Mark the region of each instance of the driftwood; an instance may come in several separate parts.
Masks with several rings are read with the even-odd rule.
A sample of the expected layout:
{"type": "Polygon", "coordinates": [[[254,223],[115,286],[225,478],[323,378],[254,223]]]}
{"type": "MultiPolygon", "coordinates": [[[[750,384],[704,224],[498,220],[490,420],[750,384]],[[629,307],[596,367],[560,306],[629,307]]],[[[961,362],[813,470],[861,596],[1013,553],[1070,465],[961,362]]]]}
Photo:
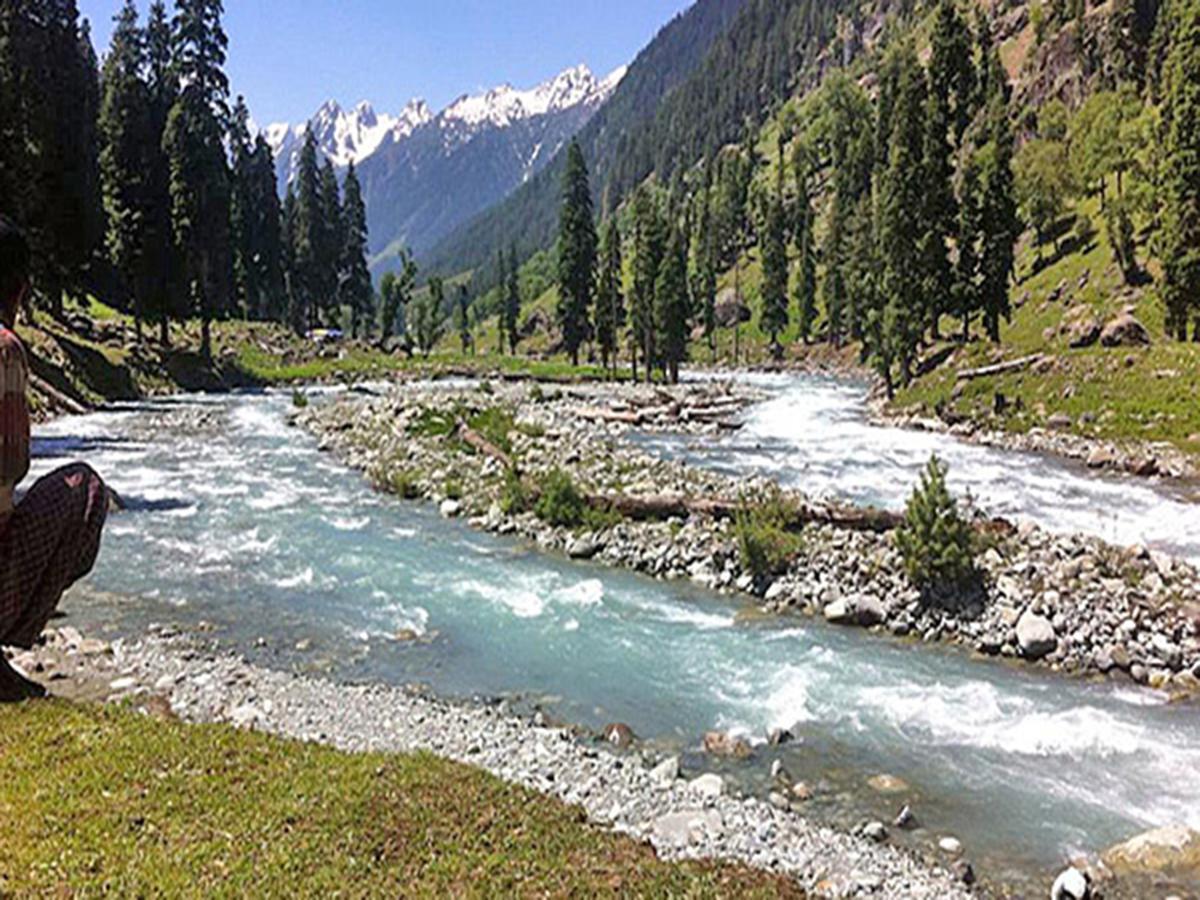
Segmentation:
{"type": "Polygon", "coordinates": [[[87,406],[61,392],[44,380],[31,372],[29,376],[30,386],[36,391],[46,396],[55,404],[69,413],[76,414],[84,414],[90,411],[87,406]]]}
{"type": "Polygon", "coordinates": [[[513,468],[514,464],[510,456],[475,430],[469,427],[465,421],[460,418],[456,421],[456,436],[484,455],[498,460],[507,468],[513,468]]]}
{"type": "Polygon", "coordinates": [[[959,370],[956,377],[959,381],[969,380],[1020,371],[1034,366],[1044,358],[1044,354],[1035,354],[1018,359],[974,369],[959,370]]]}

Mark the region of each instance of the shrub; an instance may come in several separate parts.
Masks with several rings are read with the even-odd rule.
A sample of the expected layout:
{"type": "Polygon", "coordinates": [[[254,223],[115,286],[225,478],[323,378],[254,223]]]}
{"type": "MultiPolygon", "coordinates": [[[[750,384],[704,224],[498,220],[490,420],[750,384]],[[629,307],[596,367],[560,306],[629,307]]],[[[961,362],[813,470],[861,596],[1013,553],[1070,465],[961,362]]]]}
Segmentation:
{"type": "Polygon", "coordinates": [[[508,468],[505,473],[500,499],[500,507],[505,514],[513,515],[525,512],[529,509],[530,503],[529,492],[519,474],[514,468],[508,468]]]}
{"type": "Polygon", "coordinates": [[[934,455],[930,460],[907,505],[904,522],[896,533],[896,543],[903,559],[909,579],[926,597],[946,596],[969,587],[977,578],[974,560],[975,547],[973,532],[947,489],[945,479],[948,468],[934,455]]]}
{"type": "Polygon", "coordinates": [[[511,453],[512,449],[510,433],[515,428],[514,419],[512,413],[506,409],[499,407],[489,407],[469,417],[467,421],[468,425],[494,445],[507,453],[511,453]]]}
{"type": "Polygon", "coordinates": [[[418,499],[421,495],[417,477],[411,472],[404,470],[398,470],[392,474],[390,486],[393,493],[402,498],[408,500],[418,499]]]}
{"type": "Polygon", "coordinates": [[[541,493],[534,508],[535,514],[544,521],[556,527],[577,527],[586,521],[588,508],[584,498],[575,485],[569,474],[557,468],[545,476],[541,484],[541,493]]]}
{"type": "Polygon", "coordinates": [[[298,389],[294,389],[292,393],[292,403],[294,408],[303,409],[307,407],[309,403],[307,395],[302,391],[298,389]]]}
{"type": "Polygon", "coordinates": [[[447,478],[444,483],[443,488],[443,492],[448,499],[453,500],[462,500],[464,493],[464,489],[462,484],[459,480],[452,478],[447,478]]]}
{"type": "Polygon", "coordinates": [[[777,490],[760,502],[744,504],[735,519],[735,533],[743,568],[757,578],[777,574],[783,571],[792,557],[802,548],[801,536],[788,531],[790,511],[781,494],[777,490]]]}

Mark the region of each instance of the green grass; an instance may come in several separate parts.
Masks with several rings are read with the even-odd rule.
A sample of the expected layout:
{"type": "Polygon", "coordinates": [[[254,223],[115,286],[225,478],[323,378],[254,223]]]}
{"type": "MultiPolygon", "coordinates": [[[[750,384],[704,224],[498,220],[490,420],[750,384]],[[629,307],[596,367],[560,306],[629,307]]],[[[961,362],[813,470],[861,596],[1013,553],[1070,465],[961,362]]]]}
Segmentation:
{"type": "Polygon", "coordinates": [[[203,897],[594,895],[669,896],[800,895],[792,882],[742,867],[659,862],[648,847],[588,826],[580,810],[500,781],[480,771],[424,755],[353,755],[215,726],[188,726],[153,719],[125,709],[70,705],[56,700],[0,709],[0,895],[17,897],[85,895],[203,897]]]}
{"type": "Polygon", "coordinates": [[[1037,250],[1027,242],[1020,247],[1013,322],[1002,327],[1000,346],[981,340],[957,351],[952,365],[941,367],[897,395],[896,406],[932,412],[939,407],[1001,429],[1018,432],[1046,426],[1048,418],[1059,413],[1072,417],[1072,432],[1100,439],[1164,441],[1195,454],[1200,448],[1200,364],[1200,346],[1168,340],[1164,330],[1164,311],[1152,284],[1134,290],[1124,286],[1113,260],[1096,200],[1091,199],[1080,205],[1093,216],[1099,234],[1087,251],[1069,253],[1037,270],[1037,250]],[[1102,324],[1127,305],[1133,305],[1135,317],[1147,328],[1154,342],[1147,348],[1072,348],[1059,327],[1073,316],[1092,315],[1102,324]],[[1049,367],[966,382],[955,397],[956,371],[1038,353],[1054,358],[1049,367]],[[1009,406],[1001,415],[994,412],[996,393],[1003,394],[1009,406]],[[1065,285],[1066,299],[1049,299],[1058,286],[1065,285]],[[1086,271],[1087,286],[1078,287],[1086,271]]]}

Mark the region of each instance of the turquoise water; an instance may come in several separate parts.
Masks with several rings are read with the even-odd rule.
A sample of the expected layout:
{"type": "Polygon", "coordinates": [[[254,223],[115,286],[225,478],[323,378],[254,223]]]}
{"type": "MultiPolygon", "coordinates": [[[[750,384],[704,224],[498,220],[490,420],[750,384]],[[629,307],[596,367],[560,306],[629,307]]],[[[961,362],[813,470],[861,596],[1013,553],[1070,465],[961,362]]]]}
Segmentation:
{"type": "Polygon", "coordinates": [[[619,720],[656,745],[682,750],[693,768],[706,762],[696,751],[706,729],[739,730],[759,743],[772,727],[791,727],[799,741],[781,750],[760,746],[755,760],[732,771],[747,789],[763,793],[774,757],[819,789],[814,811],[836,820],[893,815],[900,799],[879,799],[863,788],[865,777],[884,771],[908,780],[923,831],[907,840],[922,841],[951,832],[962,839],[975,862],[1004,877],[1051,871],[1073,849],[1095,850],[1150,826],[1181,821],[1200,827],[1200,715],[1144,690],[1055,679],[797,618],[750,617],[746,605],[699,588],[566,561],[440,518],[425,507],[374,494],[360,476],[318,452],[313,438],[285,424],[291,397],[270,394],[170,400],[59,421],[39,432],[37,472],[74,457],[90,461],[126,497],[133,509],[112,519],[96,571],[66,604],[77,625],[135,635],[152,622],[214,626],[217,639],[263,663],[355,680],[419,681],[451,696],[515,696],[565,721],[596,727],[619,720]],[[400,632],[416,632],[423,640],[396,640],[400,632]]]}

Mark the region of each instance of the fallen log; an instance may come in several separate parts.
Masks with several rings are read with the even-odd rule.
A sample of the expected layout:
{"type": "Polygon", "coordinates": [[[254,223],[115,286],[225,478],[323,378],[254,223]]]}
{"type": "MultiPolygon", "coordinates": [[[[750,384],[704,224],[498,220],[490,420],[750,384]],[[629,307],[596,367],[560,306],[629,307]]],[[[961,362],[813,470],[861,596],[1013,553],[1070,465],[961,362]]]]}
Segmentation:
{"type": "Polygon", "coordinates": [[[455,435],[460,439],[484,455],[495,459],[502,463],[505,467],[511,469],[514,465],[513,461],[509,455],[477,431],[471,428],[463,419],[459,418],[456,422],[455,435]]]}
{"type": "Polygon", "coordinates": [[[963,381],[1020,371],[1034,366],[1044,358],[1044,354],[1039,353],[1018,359],[974,369],[960,370],[956,376],[958,380],[963,381]]]}
{"type": "Polygon", "coordinates": [[[636,412],[629,412],[590,407],[582,407],[577,412],[578,416],[587,420],[616,422],[624,424],[636,425],[640,423],[640,414],[636,412]]]}
{"type": "Polygon", "coordinates": [[[30,385],[35,391],[48,397],[57,406],[69,413],[81,415],[90,411],[87,406],[63,393],[32,372],[28,375],[30,385]]]}

